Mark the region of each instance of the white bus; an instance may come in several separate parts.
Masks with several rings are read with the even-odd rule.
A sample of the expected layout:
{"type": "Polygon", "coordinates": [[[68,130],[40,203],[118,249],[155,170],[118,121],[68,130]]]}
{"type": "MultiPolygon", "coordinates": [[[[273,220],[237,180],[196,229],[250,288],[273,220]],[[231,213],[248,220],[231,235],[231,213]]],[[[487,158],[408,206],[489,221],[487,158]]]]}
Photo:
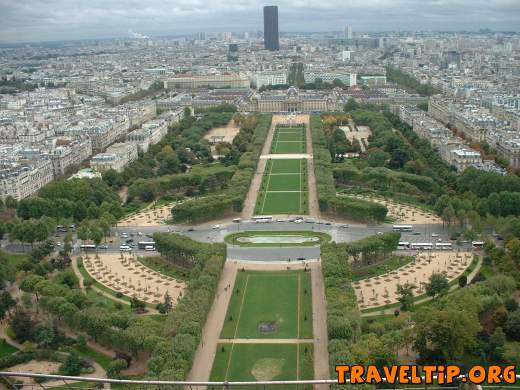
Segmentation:
{"type": "Polygon", "coordinates": [[[473,241],[472,244],[472,248],[475,249],[482,249],[484,245],[484,242],[482,241],[473,241]]]}
{"type": "Polygon", "coordinates": [[[139,241],[138,244],[138,249],[146,249],[146,247],[154,247],[155,249],[155,242],[153,241],[139,241]]]}
{"type": "Polygon", "coordinates": [[[92,244],[82,244],[81,246],[80,244],[80,249],[84,251],[89,251],[96,250],[96,245],[92,244]]]}
{"type": "Polygon", "coordinates": [[[449,243],[439,242],[435,244],[436,249],[443,250],[451,250],[452,248],[452,243],[449,243]]]}
{"type": "Polygon", "coordinates": [[[412,243],[411,245],[411,249],[414,250],[432,250],[433,248],[433,243],[412,243]]]}
{"type": "Polygon", "coordinates": [[[410,243],[408,242],[399,242],[397,248],[398,249],[402,250],[409,249],[410,249],[410,243]]]}
{"type": "Polygon", "coordinates": [[[393,231],[406,232],[412,232],[413,230],[413,225],[393,225],[392,229],[393,231]]]}
{"type": "Polygon", "coordinates": [[[273,217],[271,216],[253,216],[252,220],[257,223],[269,223],[273,221],[273,217]]]}

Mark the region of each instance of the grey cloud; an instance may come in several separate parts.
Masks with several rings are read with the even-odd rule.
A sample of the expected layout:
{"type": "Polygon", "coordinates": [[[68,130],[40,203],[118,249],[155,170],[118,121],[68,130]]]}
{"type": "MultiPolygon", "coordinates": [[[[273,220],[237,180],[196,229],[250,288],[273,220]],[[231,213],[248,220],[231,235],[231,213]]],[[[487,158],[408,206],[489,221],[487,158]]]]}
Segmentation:
{"type": "Polygon", "coordinates": [[[259,0],[54,0],[0,0],[0,42],[69,39],[126,36],[129,29],[147,35],[183,34],[198,31],[234,31],[257,30],[262,29],[262,5],[275,4],[279,5],[280,31],[322,31],[341,30],[344,24],[349,23],[358,31],[433,29],[447,29],[451,30],[489,28],[508,30],[518,30],[520,23],[520,1],[516,0],[306,0],[282,0],[267,3],[259,0]]]}

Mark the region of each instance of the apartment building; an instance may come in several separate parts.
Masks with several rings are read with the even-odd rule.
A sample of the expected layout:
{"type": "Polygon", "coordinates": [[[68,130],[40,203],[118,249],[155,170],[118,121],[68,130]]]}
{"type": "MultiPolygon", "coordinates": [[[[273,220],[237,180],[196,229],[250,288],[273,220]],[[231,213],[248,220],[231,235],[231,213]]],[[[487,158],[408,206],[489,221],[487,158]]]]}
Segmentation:
{"type": "Polygon", "coordinates": [[[258,89],[264,86],[283,85],[287,84],[287,73],[284,71],[277,71],[273,72],[266,72],[252,73],[250,77],[251,83],[254,87],[258,89]]]}
{"type": "Polygon", "coordinates": [[[356,85],[357,85],[357,74],[353,73],[348,73],[332,71],[320,71],[306,70],[304,73],[304,77],[305,83],[315,83],[317,79],[321,79],[323,82],[332,84],[336,80],[342,81],[343,85],[350,87],[356,85]]]}
{"type": "Polygon", "coordinates": [[[243,74],[224,74],[222,75],[205,75],[201,76],[197,75],[189,76],[181,76],[172,78],[164,81],[164,89],[183,89],[190,90],[204,88],[249,88],[250,84],[249,78],[243,74]]]}
{"type": "Polygon", "coordinates": [[[87,137],[75,139],[55,139],[54,146],[49,156],[52,162],[54,174],[55,178],[66,174],[69,169],[76,167],[78,167],[91,156],[93,152],[91,139],[87,137]]]}
{"type": "Polygon", "coordinates": [[[128,130],[130,122],[127,116],[122,115],[108,119],[90,119],[79,123],[78,125],[61,129],[58,135],[62,135],[70,137],[84,136],[86,135],[90,137],[92,141],[92,149],[96,152],[102,151],[110,145],[118,140],[123,138],[128,130]]]}
{"type": "Polygon", "coordinates": [[[138,158],[138,148],[136,143],[115,143],[107,149],[105,153],[100,153],[96,155],[91,159],[90,164],[91,167],[98,172],[103,172],[112,169],[118,172],[121,172],[125,166],[134,161],[138,158]]]}
{"type": "Polygon", "coordinates": [[[34,194],[41,188],[52,181],[54,179],[52,162],[48,159],[42,159],[38,161],[26,163],[22,162],[13,162],[5,161],[0,163],[0,198],[4,199],[9,196],[19,200],[26,198],[34,194]]]}
{"type": "Polygon", "coordinates": [[[149,146],[157,143],[167,134],[168,128],[168,124],[166,120],[155,120],[143,124],[142,128],[135,130],[127,134],[127,142],[131,143],[135,143],[140,151],[144,152],[148,151],[149,146]]]}

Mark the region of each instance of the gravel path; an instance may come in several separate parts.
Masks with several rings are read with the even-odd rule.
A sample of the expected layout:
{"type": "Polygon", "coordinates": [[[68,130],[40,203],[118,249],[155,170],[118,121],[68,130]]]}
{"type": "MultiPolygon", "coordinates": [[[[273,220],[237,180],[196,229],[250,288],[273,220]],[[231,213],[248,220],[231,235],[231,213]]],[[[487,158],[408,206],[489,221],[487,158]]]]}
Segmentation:
{"type": "MultiPolygon", "coordinates": [[[[220,333],[224,323],[228,305],[231,297],[237,271],[237,267],[234,262],[226,261],[221,276],[213,304],[208,314],[202,333],[201,341],[197,349],[192,367],[187,379],[189,381],[209,381],[209,379],[217,347],[220,337],[220,333]]],[[[192,389],[202,389],[205,387],[192,387],[192,389]]]]}
{"type": "MultiPolygon", "coordinates": [[[[314,357],[314,379],[330,379],[329,366],[328,343],[327,320],[327,304],[325,296],[325,289],[321,263],[311,263],[312,302],[313,314],[314,357]]],[[[328,389],[329,385],[316,385],[314,389],[328,389]]]]}

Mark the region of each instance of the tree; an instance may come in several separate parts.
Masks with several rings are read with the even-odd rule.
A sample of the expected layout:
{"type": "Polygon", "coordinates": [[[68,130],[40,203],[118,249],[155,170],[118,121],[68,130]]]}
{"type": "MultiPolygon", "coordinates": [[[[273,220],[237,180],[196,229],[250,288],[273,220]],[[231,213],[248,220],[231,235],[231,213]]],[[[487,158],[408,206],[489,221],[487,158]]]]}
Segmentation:
{"type": "Polygon", "coordinates": [[[15,335],[16,340],[21,342],[30,341],[34,340],[35,328],[36,323],[28,312],[20,309],[17,309],[14,314],[11,321],[10,326],[13,331],[15,335]]]}
{"type": "Polygon", "coordinates": [[[443,221],[443,224],[447,224],[449,227],[453,221],[454,221],[456,216],[455,214],[455,210],[454,210],[452,205],[450,203],[443,211],[441,217],[443,221]]]}
{"type": "Polygon", "coordinates": [[[446,276],[442,273],[432,273],[429,279],[429,281],[426,285],[425,289],[427,295],[434,298],[438,296],[446,294],[449,290],[449,282],[446,276]]]}
{"type": "Polygon", "coordinates": [[[35,333],[35,341],[41,346],[46,348],[52,345],[55,339],[56,335],[55,330],[53,325],[49,323],[41,323],[36,326],[35,333]]]}
{"type": "Polygon", "coordinates": [[[461,275],[458,279],[458,284],[460,288],[464,288],[467,284],[467,276],[465,275],[461,275]]]}
{"type": "Polygon", "coordinates": [[[423,306],[413,315],[415,336],[414,348],[424,357],[429,356],[437,356],[452,360],[461,357],[465,350],[470,348],[474,345],[477,335],[481,328],[476,308],[472,307],[465,308],[457,307],[447,307],[440,310],[436,308],[423,306]]]}
{"type": "Polygon", "coordinates": [[[172,303],[172,299],[168,292],[166,292],[164,296],[164,300],[163,303],[161,303],[157,304],[157,308],[158,310],[161,314],[165,314],[171,311],[172,307],[173,307],[172,303]]]}
{"type": "Polygon", "coordinates": [[[131,299],[131,309],[135,311],[139,311],[144,309],[146,307],[145,303],[137,298],[138,297],[134,295],[131,299]]]}
{"type": "Polygon", "coordinates": [[[76,376],[81,374],[83,364],[76,352],[71,352],[67,357],[65,361],[62,365],[59,370],[63,375],[72,376],[76,376]]]}
{"type": "Polygon", "coordinates": [[[9,314],[10,310],[14,307],[16,306],[16,302],[8,291],[4,291],[0,293],[0,321],[4,318],[6,314],[9,314]]]}
{"type": "Polygon", "coordinates": [[[401,310],[405,311],[410,310],[413,306],[414,299],[414,295],[413,290],[417,287],[413,284],[408,282],[403,285],[398,284],[397,289],[397,293],[399,296],[398,300],[401,305],[401,310]]]}
{"type": "Polygon", "coordinates": [[[520,263],[520,241],[517,237],[513,237],[507,242],[506,246],[509,253],[514,260],[518,263],[520,263]]]}
{"type": "Polygon", "coordinates": [[[94,243],[97,246],[99,246],[103,239],[104,235],[103,231],[99,228],[95,227],[90,229],[90,238],[94,243]]]}
{"type": "Polygon", "coordinates": [[[520,309],[518,309],[513,312],[509,313],[504,327],[504,331],[509,338],[515,341],[520,341],[520,309]]]}
{"type": "Polygon", "coordinates": [[[109,378],[119,378],[120,376],[120,372],[128,367],[128,362],[124,359],[118,359],[111,361],[106,372],[106,373],[109,378]]]}
{"type": "Polygon", "coordinates": [[[83,225],[79,227],[77,231],[77,237],[83,241],[86,241],[90,239],[91,235],[91,231],[89,227],[85,225],[83,225]]]}
{"type": "Polygon", "coordinates": [[[7,196],[4,201],[5,207],[9,209],[13,209],[17,208],[18,202],[18,201],[11,196],[7,196]]]}

